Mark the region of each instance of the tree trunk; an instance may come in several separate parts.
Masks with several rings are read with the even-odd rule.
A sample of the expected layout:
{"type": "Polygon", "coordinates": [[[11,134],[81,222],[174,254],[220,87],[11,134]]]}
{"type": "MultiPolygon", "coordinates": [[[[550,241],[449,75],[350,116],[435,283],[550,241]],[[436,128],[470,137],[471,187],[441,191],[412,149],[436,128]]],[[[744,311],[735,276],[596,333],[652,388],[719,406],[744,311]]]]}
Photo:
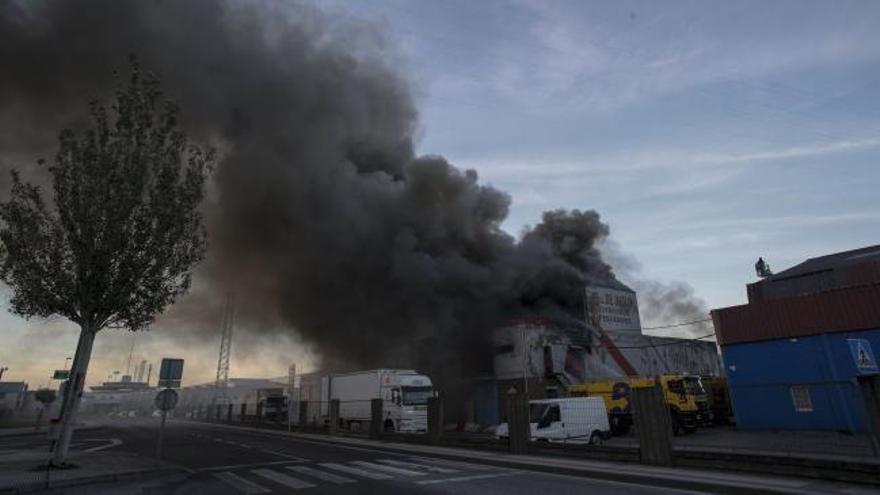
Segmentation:
{"type": "Polygon", "coordinates": [[[61,427],[60,435],[55,446],[51,463],[57,466],[63,465],[66,461],[73,432],[74,423],[76,419],[76,415],[84,388],[86,374],[92,350],[93,343],[97,332],[86,325],[81,325],[81,332],[67,386],[62,401],[60,413],[61,427]]]}

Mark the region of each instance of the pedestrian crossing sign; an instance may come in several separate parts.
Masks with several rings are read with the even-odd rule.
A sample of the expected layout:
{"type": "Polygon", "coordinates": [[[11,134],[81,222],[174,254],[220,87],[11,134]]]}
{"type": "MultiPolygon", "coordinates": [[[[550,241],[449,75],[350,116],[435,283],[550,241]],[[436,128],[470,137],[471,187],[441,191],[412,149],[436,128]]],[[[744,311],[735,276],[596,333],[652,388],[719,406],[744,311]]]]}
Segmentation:
{"type": "Polygon", "coordinates": [[[870,342],[866,339],[848,339],[850,350],[859,374],[869,374],[880,373],[880,369],[874,355],[870,342]]]}

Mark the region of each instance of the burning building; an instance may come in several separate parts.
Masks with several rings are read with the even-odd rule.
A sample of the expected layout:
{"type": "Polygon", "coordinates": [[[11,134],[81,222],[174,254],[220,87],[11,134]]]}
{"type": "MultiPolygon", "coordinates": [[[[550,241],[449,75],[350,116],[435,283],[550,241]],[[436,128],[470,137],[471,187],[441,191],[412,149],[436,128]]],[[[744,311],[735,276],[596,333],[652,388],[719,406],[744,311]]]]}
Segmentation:
{"type": "Polygon", "coordinates": [[[504,396],[511,387],[525,391],[530,398],[549,398],[567,395],[569,385],[595,380],[631,376],[650,376],[675,372],[718,376],[722,372],[719,355],[714,342],[668,337],[649,336],[642,333],[636,292],[621,282],[613,279],[587,286],[584,292],[584,320],[562,326],[542,318],[527,318],[514,320],[493,332],[493,375],[477,382],[472,422],[490,424],[499,420],[499,405],[504,403],[504,396]]]}

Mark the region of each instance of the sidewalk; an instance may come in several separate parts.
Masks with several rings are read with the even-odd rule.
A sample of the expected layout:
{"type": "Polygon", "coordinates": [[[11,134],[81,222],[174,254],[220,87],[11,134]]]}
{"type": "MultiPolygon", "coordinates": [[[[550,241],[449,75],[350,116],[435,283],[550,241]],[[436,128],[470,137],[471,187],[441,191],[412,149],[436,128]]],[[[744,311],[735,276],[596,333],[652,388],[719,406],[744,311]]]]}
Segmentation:
{"type": "MultiPolygon", "coordinates": [[[[94,451],[96,452],[72,451],[68,460],[76,468],[60,470],[48,470],[38,467],[47,465],[50,455],[45,446],[0,450],[0,493],[22,493],[52,488],[66,487],[80,484],[123,479],[149,473],[153,474],[171,472],[177,473],[181,470],[166,464],[157,465],[155,460],[136,455],[112,451],[108,452],[94,451]]],[[[32,427],[28,432],[35,438],[40,438],[40,434],[35,434],[32,427]]]]}
{"type": "Polygon", "coordinates": [[[270,430],[241,426],[207,423],[189,423],[197,427],[238,429],[289,437],[304,441],[329,443],[345,448],[390,451],[418,456],[422,455],[460,461],[476,462],[504,467],[642,484],[653,486],[730,493],[842,494],[877,493],[877,486],[844,483],[812,479],[765,475],[744,474],[696,468],[668,468],[629,463],[623,463],[544,456],[516,455],[487,451],[406,443],[395,443],[347,437],[332,437],[318,434],[292,433],[281,430],[270,430]]]}
{"type": "Polygon", "coordinates": [[[27,427],[18,427],[4,428],[0,429],[0,438],[6,437],[35,434],[38,435],[46,435],[47,429],[46,425],[41,425],[38,429],[33,426],[27,427]]]}

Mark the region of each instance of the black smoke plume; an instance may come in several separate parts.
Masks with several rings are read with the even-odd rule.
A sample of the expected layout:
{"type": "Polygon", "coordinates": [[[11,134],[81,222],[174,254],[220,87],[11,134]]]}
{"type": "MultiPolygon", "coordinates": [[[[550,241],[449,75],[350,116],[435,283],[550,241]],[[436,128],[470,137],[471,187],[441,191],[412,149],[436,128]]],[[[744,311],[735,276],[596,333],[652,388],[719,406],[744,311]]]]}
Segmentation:
{"type": "Polygon", "coordinates": [[[198,272],[194,292],[169,311],[160,324],[215,331],[227,293],[234,293],[238,325],[253,335],[268,338],[280,331],[297,332],[331,367],[412,366],[456,372],[458,366],[477,373],[491,363],[483,352],[489,330],[518,315],[539,315],[564,323],[580,320],[584,282],[614,277],[595,246],[610,233],[595,211],[550,211],[518,240],[501,230],[510,202],[508,194],[480,183],[475,171],[458,169],[439,156],[416,156],[413,144],[419,117],[408,82],[393,65],[394,56],[374,29],[355,20],[328,16],[309,5],[263,2],[82,0],[75,2],[3,2],[0,6],[0,164],[24,167],[27,176],[39,181],[43,172],[29,164],[38,156],[51,157],[58,129],[80,124],[89,98],[107,95],[113,84],[112,71],[124,68],[131,53],[161,77],[167,95],[181,106],[185,126],[193,137],[216,146],[222,157],[205,207],[209,222],[209,256],[198,272]]]}

